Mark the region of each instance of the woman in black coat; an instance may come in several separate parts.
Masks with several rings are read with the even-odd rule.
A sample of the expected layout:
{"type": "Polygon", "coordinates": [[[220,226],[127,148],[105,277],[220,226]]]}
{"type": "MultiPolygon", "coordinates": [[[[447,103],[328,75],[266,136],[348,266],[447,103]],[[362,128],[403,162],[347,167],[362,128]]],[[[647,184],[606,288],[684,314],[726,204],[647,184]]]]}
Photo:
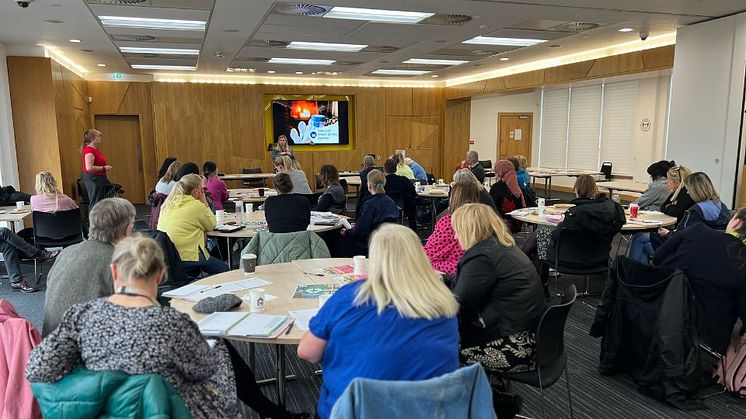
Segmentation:
{"type": "Polygon", "coordinates": [[[292,181],[287,173],[278,173],[274,180],[275,188],[279,195],[266,198],[264,206],[266,219],[269,231],[273,233],[287,233],[292,232],[305,231],[310,223],[310,205],[309,201],[306,197],[299,194],[292,193],[293,189],[293,185],[292,181]]]}

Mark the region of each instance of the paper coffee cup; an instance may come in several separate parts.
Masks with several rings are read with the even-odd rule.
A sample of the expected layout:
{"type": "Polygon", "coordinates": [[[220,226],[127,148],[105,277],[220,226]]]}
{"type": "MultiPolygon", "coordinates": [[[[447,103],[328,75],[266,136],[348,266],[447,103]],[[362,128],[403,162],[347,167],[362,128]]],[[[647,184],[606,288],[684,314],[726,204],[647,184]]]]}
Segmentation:
{"type": "Polygon", "coordinates": [[[19,209],[24,209],[25,205],[24,201],[17,201],[16,204],[16,208],[19,209]]]}
{"type": "Polygon", "coordinates": [[[331,296],[331,294],[322,294],[318,296],[319,302],[319,308],[323,307],[323,306],[331,296]]]}
{"type": "Polygon", "coordinates": [[[256,268],[257,258],[256,254],[249,253],[247,254],[242,255],[242,259],[244,271],[246,273],[254,273],[256,268]]]}
{"type": "Polygon", "coordinates": [[[250,290],[249,294],[250,298],[250,312],[261,312],[265,310],[265,300],[266,296],[264,288],[256,288],[251,290],[250,290]]]}
{"type": "Polygon", "coordinates": [[[366,257],[364,256],[354,256],[353,259],[353,263],[354,269],[353,273],[357,275],[360,275],[365,273],[365,263],[366,257]]]}
{"type": "Polygon", "coordinates": [[[218,226],[223,225],[224,219],[224,210],[216,210],[216,215],[215,213],[216,218],[216,222],[218,226]]]}
{"type": "Polygon", "coordinates": [[[253,213],[254,209],[254,204],[252,203],[247,203],[246,206],[246,212],[249,213],[253,213]]]}

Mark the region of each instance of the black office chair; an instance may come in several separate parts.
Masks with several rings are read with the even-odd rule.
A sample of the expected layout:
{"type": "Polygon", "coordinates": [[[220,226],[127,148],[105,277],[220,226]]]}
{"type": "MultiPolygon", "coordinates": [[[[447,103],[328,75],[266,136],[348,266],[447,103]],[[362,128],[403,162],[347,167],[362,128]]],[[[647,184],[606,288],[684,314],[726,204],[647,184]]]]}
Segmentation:
{"type": "Polygon", "coordinates": [[[429,185],[432,185],[436,183],[436,179],[432,173],[427,173],[427,180],[429,185]]]}
{"type": "Polygon", "coordinates": [[[536,332],[536,370],[513,373],[500,373],[499,376],[506,379],[539,388],[541,397],[542,417],[546,417],[544,405],[544,389],[550,387],[557,382],[564,370],[570,417],[574,419],[568,369],[564,341],[564,332],[567,318],[577,295],[576,286],[570,285],[567,289],[559,305],[550,306],[541,317],[536,332]]]}
{"type": "Polygon", "coordinates": [[[600,172],[602,173],[605,178],[606,181],[612,180],[611,179],[613,164],[612,162],[605,161],[607,162],[603,162],[600,168],[600,172]]]}
{"type": "MultiPolygon", "coordinates": [[[[258,188],[266,186],[265,180],[259,179],[257,180],[244,180],[242,184],[244,188],[258,188]]],[[[255,174],[262,173],[262,168],[242,168],[242,174],[255,174]]]]}
{"type": "MultiPolygon", "coordinates": [[[[75,209],[53,213],[34,211],[32,213],[34,241],[34,245],[39,248],[58,247],[67,247],[82,242],[84,239],[81,213],[80,209],[75,209]]],[[[39,277],[37,260],[34,258],[34,265],[35,277],[39,277]]]]}
{"type": "Polygon", "coordinates": [[[342,178],[340,178],[339,183],[340,185],[343,189],[345,196],[348,195],[349,189],[349,187],[346,179],[342,178]]]}
{"type": "Polygon", "coordinates": [[[309,200],[309,204],[313,207],[317,205],[320,197],[323,193],[324,192],[317,192],[319,193],[305,194],[298,194],[305,197],[309,200]]]}
{"type": "Polygon", "coordinates": [[[485,169],[492,169],[492,164],[491,160],[486,160],[482,161],[480,160],[479,162],[481,166],[485,169]]]}
{"type": "Polygon", "coordinates": [[[607,273],[609,268],[609,255],[611,248],[612,237],[608,239],[600,237],[594,231],[584,230],[569,230],[564,228],[559,230],[555,241],[553,238],[547,253],[547,263],[555,269],[557,281],[562,274],[577,275],[585,276],[586,289],[583,295],[588,295],[591,275],[607,273]]]}
{"type": "Polygon", "coordinates": [[[315,177],[315,189],[318,190],[323,189],[324,187],[323,181],[321,176],[318,174],[316,174],[315,177]]]}

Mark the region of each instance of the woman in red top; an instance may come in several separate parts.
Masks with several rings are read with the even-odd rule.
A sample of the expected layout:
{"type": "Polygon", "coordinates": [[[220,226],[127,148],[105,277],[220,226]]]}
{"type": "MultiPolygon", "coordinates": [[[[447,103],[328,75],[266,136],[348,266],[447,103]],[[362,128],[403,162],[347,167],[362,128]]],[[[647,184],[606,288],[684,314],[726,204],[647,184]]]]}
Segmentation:
{"type": "Polygon", "coordinates": [[[89,210],[93,208],[97,202],[104,198],[106,186],[108,183],[107,172],[113,168],[108,164],[106,158],[99,152],[98,147],[102,141],[103,137],[100,131],[94,129],[90,129],[85,132],[82,147],[82,153],[83,169],[82,178],[86,187],[89,200],[89,210]]]}

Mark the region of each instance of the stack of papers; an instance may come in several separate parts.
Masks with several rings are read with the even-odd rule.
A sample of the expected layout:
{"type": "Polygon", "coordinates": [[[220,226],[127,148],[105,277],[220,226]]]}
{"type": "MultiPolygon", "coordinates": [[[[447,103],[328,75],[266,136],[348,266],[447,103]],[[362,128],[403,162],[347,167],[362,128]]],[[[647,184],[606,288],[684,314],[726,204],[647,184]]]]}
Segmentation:
{"type": "Polygon", "coordinates": [[[199,301],[208,297],[215,297],[219,295],[255,288],[266,286],[271,284],[271,282],[257,277],[247,279],[212,285],[195,284],[191,284],[163,293],[162,296],[170,298],[181,298],[190,301],[199,301]]]}
{"type": "Polygon", "coordinates": [[[312,309],[289,311],[289,313],[294,319],[294,323],[299,330],[305,331],[309,330],[309,323],[311,319],[318,313],[319,309],[317,308],[312,308],[312,309]]]}
{"type": "Polygon", "coordinates": [[[339,216],[330,212],[323,212],[311,211],[311,224],[318,225],[335,225],[339,224],[340,220],[339,216]]]}
{"type": "Polygon", "coordinates": [[[265,315],[264,314],[241,312],[217,312],[209,315],[198,323],[199,329],[202,334],[206,336],[233,336],[267,338],[275,338],[283,332],[294,322],[290,316],[265,315]]]}

